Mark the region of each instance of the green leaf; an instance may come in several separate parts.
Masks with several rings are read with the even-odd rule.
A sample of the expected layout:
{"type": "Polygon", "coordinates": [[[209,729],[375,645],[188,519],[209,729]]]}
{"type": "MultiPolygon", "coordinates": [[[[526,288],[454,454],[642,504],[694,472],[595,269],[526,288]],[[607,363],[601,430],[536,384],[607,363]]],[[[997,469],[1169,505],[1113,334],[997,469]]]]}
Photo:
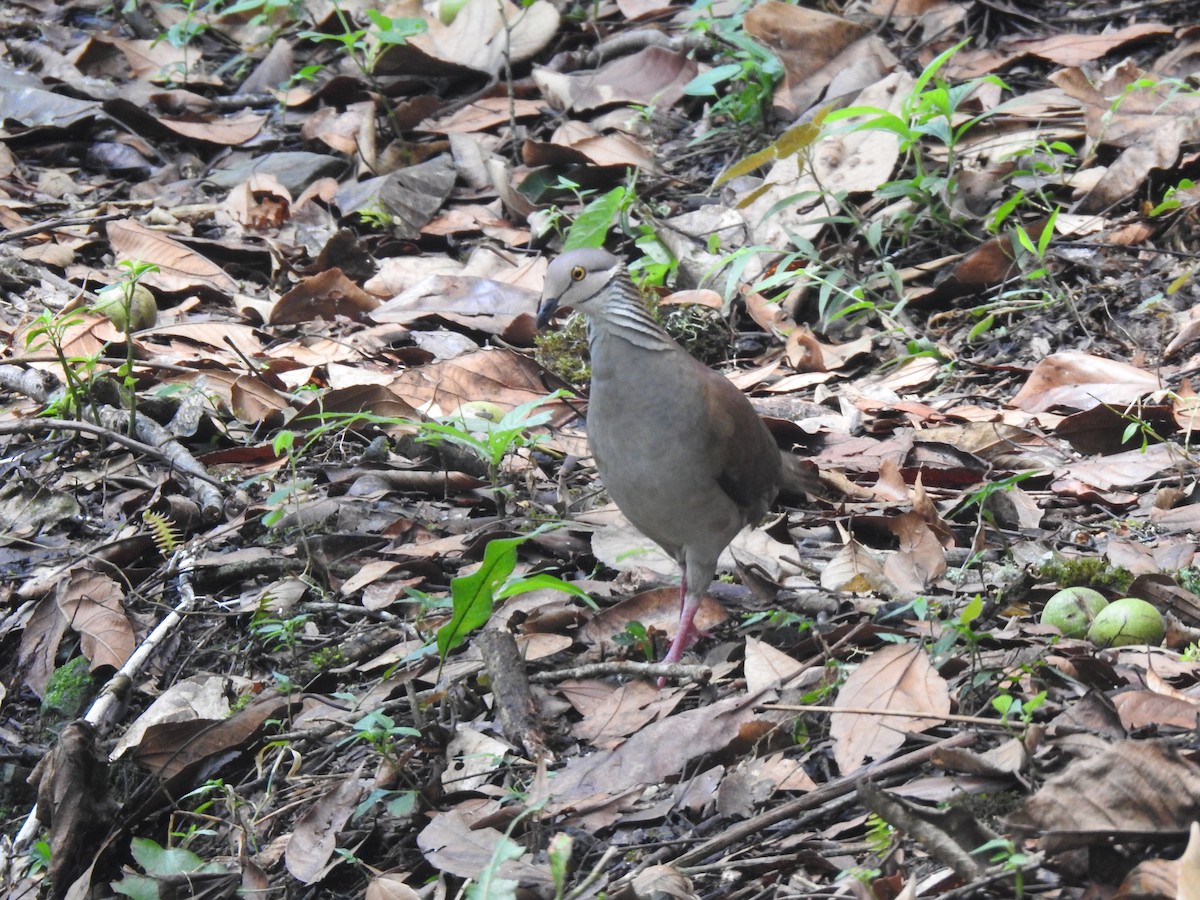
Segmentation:
{"type": "Polygon", "coordinates": [[[581,248],[592,248],[601,247],[604,243],[609,229],[626,196],[626,188],[619,186],[589,203],[580,213],[567,231],[564,243],[564,251],[581,248]]]}
{"type": "Polygon", "coordinates": [[[507,582],[496,592],[495,599],[503,599],[536,590],[544,589],[561,591],[580,598],[586,602],[594,609],[599,609],[588,593],[577,586],[547,573],[536,573],[512,582],[507,582]]]}
{"type": "Polygon", "coordinates": [[[983,602],[980,596],[976,595],[967,605],[960,614],[959,618],[962,625],[969,625],[980,616],[983,610],[983,602]]]}
{"type": "Polygon", "coordinates": [[[970,331],[967,338],[968,342],[973,341],[986,332],[991,329],[995,321],[995,314],[990,314],[974,325],[970,331]]]}
{"type": "Polygon", "coordinates": [[[486,547],[482,564],[472,574],[452,579],[451,584],[453,614],[451,620],[438,630],[437,643],[439,654],[443,662],[449,651],[461,645],[470,633],[487,622],[494,608],[495,591],[515,569],[517,559],[516,548],[530,536],[526,535],[513,538],[492,540],[486,547]]]}
{"type": "Polygon", "coordinates": [[[719,94],[717,87],[727,81],[737,78],[742,74],[743,68],[740,64],[730,63],[716,67],[693,78],[684,88],[684,93],[690,96],[715,96],[719,94]]]}

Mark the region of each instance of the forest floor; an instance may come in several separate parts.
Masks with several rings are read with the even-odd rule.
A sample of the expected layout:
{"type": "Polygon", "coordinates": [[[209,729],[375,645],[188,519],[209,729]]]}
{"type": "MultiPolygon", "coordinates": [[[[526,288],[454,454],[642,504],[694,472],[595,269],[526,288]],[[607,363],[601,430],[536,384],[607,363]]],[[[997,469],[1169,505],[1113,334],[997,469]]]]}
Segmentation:
{"type": "Polygon", "coordinates": [[[402,2],[255,0],[112,5],[105,0],[9,0],[0,10],[0,879],[6,897],[733,898],[1200,897],[1200,507],[1191,437],[1199,418],[1200,316],[1196,315],[1200,149],[1200,1],[1021,4],[994,0],[855,0],[843,8],[662,0],[402,2]],[[547,262],[565,248],[603,245],[621,256],[669,331],[748,395],[812,483],[735,541],[697,621],[706,632],[659,690],[657,662],[676,623],[678,571],[609,502],[587,454],[587,350],[577,318],[539,336],[533,322],[547,262]]]}

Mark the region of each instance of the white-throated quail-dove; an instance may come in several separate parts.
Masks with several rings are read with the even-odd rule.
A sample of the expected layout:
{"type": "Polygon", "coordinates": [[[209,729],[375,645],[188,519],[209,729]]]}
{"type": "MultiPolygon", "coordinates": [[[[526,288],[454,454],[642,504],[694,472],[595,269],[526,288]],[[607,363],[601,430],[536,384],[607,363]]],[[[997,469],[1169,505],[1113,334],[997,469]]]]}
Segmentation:
{"type": "Polygon", "coordinates": [[[715,575],[719,555],[743,527],[762,518],[778,493],[782,466],[780,449],[746,397],[727,378],[693,358],[651,317],[620,259],[602,249],[576,249],[563,253],[548,268],[537,317],[538,328],[544,327],[558,307],[572,307],[587,316],[592,376],[587,412],[589,446],[606,489],[629,521],[676,560],[681,569],[679,628],[663,661],[676,663],[695,637],[694,616],[715,575]]]}

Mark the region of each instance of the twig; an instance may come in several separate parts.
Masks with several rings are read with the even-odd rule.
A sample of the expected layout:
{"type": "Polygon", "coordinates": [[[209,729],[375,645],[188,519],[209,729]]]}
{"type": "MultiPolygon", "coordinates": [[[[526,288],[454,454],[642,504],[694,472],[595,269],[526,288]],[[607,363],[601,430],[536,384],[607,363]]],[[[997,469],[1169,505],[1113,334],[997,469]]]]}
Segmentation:
{"type": "Polygon", "coordinates": [[[625,661],[615,660],[532,674],[528,677],[531,683],[554,683],[569,679],[592,678],[620,675],[639,677],[665,677],[701,683],[711,681],[712,669],[706,666],[649,662],[625,661]]]}
{"type": "Polygon", "coordinates": [[[840,707],[820,705],[763,704],[762,709],[796,712],[839,713],[875,716],[888,716],[918,719],[935,719],[941,721],[995,727],[1002,727],[1006,729],[1026,729],[1034,723],[1026,722],[1006,722],[992,718],[953,714],[941,714],[930,711],[887,710],[855,707],[840,707]]]}
{"type": "Polygon", "coordinates": [[[975,735],[964,732],[896,758],[873,763],[856,772],[840,777],[804,795],[735,825],[716,837],[677,857],[671,864],[681,867],[696,863],[734,844],[747,839],[769,827],[855,790],[858,783],[867,778],[882,778],[926,763],[938,753],[953,747],[968,746],[976,741],[975,735]]]}

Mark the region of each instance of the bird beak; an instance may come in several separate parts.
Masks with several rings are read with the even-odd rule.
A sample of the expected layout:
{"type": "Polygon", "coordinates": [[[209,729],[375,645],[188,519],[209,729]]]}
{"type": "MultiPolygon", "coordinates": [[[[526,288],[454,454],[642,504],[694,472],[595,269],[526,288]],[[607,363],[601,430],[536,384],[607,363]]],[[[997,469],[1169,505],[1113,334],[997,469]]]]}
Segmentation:
{"type": "Polygon", "coordinates": [[[538,330],[544,329],[558,308],[559,304],[558,298],[543,296],[539,305],[536,320],[536,326],[538,330]]]}

